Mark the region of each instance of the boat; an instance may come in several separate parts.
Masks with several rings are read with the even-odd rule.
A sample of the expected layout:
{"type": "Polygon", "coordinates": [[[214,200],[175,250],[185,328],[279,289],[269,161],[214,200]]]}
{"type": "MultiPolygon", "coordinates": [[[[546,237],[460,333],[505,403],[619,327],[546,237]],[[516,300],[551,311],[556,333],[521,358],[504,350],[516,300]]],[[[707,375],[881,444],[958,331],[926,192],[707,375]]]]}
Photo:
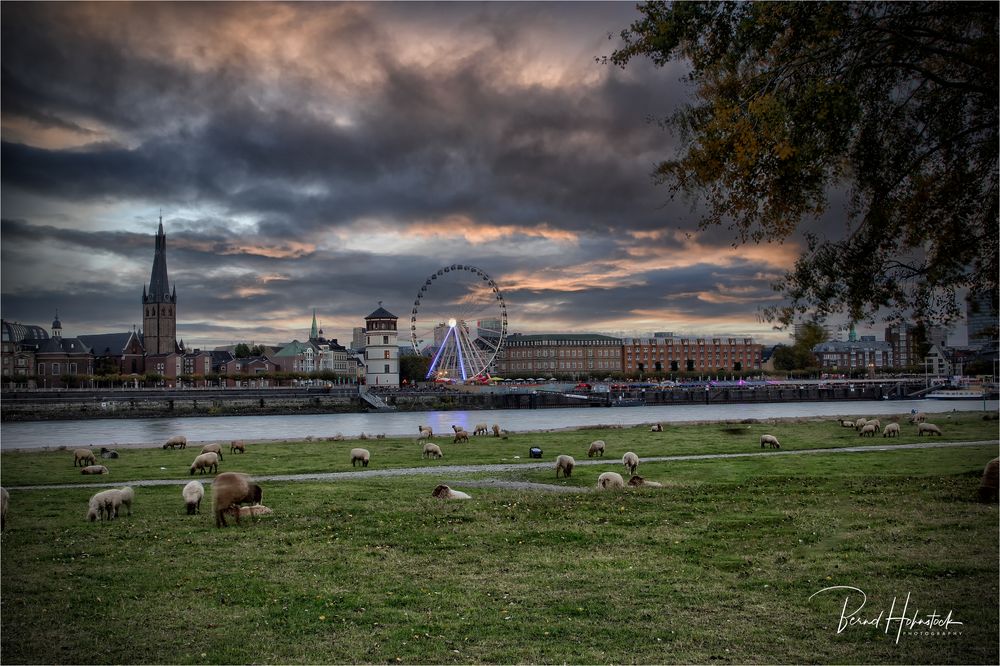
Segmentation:
{"type": "Polygon", "coordinates": [[[956,400],[985,399],[988,395],[983,388],[963,388],[959,389],[939,389],[929,392],[925,397],[929,399],[942,399],[946,400],[951,399],[956,400]]]}

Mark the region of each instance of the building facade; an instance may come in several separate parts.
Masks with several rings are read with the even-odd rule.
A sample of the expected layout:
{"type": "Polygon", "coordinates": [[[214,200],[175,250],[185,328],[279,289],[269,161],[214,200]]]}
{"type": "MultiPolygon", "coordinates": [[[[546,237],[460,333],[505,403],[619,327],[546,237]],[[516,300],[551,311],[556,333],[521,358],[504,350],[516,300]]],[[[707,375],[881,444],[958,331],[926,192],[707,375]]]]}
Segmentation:
{"type": "Polygon", "coordinates": [[[146,353],[154,355],[178,352],[176,341],[176,287],[171,291],[169,287],[166,258],[166,241],[161,217],[155,241],[154,258],[149,285],[143,288],[143,339],[146,353]]]}
{"type": "Polygon", "coordinates": [[[622,342],[622,367],[625,373],[716,372],[738,372],[746,370],[758,370],[762,368],[763,345],[755,343],[752,338],[685,338],[663,335],[650,338],[624,338],[622,342]]]}
{"type": "Polygon", "coordinates": [[[548,377],[552,375],[601,376],[622,371],[621,339],[604,335],[563,333],[527,335],[514,333],[507,337],[503,348],[497,356],[496,371],[500,376],[548,377]]]}
{"type": "Polygon", "coordinates": [[[813,347],[812,352],[816,356],[820,367],[828,370],[835,371],[868,370],[891,368],[895,366],[892,345],[888,342],[875,340],[873,336],[862,336],[860,340],[850,340],[846,342],[825,342],[813,347]]]}
{"type": "Polygon", "coordinates": [[[380,301],[378,308],[365,318],[365,346],[366,384],[370,386],[399,387],[399,356],[397,323],[399,318],[383,308],[380,301]]]}

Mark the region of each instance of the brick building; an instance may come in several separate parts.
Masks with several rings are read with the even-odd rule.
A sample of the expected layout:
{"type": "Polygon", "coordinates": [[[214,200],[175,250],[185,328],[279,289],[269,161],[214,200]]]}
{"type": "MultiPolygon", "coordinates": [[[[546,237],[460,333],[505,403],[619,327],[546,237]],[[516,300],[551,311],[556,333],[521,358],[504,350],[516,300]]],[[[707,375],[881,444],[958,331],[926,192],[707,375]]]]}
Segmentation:
{"type": "Polygon", "coordinates": [[[525,335],[515,333],[507,337],[496,361],[496,372],[501,376],[547,377],[552,375],[601,376],[622,371],[621,339],[603,335],[564,333],[525,335]]]}
{"type": "Polygon", "coordinates": [[[622,369],[627,373],[714,372],[734,372],[761,369],[763,345],[754,342],[752,338],[680,338],[668,334],[645,338],[624,338],[622,342],[622,369]]]}

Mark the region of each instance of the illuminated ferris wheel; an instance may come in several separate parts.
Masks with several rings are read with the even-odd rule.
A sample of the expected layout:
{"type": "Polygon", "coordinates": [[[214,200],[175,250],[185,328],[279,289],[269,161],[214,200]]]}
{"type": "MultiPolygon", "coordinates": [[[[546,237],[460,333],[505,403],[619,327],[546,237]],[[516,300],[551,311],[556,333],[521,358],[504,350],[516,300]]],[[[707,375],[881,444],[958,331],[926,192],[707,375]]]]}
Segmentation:
{"type": "Polygon", "coordinates": [[[449,381],[481,380],[486,378],[502,347],[507,333],[507,314],[505,302],[498,286],[485,272],[473,266],[454,264],[440,269],[426,279],[417,294],[413,306],[410,323],[411,341],[416,352],[431,354],[432,360],[426,379],[449,381]]]}

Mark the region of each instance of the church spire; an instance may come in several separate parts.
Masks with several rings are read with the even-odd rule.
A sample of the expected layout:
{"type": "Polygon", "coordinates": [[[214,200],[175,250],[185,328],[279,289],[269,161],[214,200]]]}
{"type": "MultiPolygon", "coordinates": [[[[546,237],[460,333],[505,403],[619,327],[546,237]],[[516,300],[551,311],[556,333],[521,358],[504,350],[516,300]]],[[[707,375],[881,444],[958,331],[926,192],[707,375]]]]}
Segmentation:
{"type": "Polygon", "coordinates": [[[166,259],[166,239],[163,227],[161,214],[155,242],[154,260],[147,294],[144,300],[151,303],[169,303],[174,301],[169,289],[166,259]]]}
{"type": "Polygon", "coordinates": [[[317,340],[319,336],[315,307],[313,311],[312,323],[310,333],[310,340],[317,340]]]}

